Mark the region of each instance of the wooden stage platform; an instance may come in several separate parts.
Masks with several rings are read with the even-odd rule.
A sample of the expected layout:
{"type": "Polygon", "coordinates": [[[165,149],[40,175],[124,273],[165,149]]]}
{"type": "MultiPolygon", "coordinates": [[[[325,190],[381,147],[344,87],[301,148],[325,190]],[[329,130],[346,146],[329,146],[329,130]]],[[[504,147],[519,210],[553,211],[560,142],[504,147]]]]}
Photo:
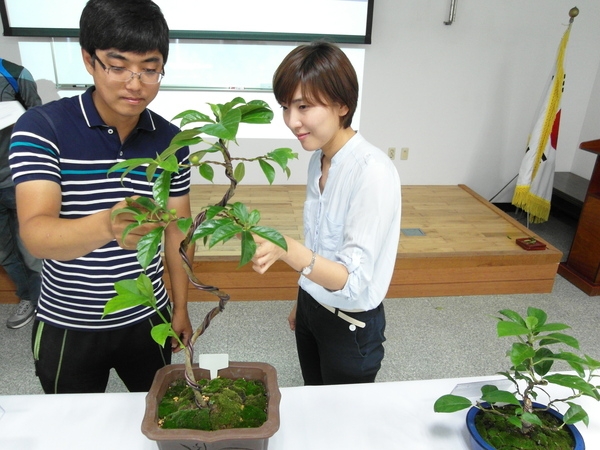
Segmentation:
{"type": "MultiPolygon", "coordinates": [[[[543,251],[525,251],[514,240],[523,237],[539,237],[464,185],[452,186],[430,186],[402,186],[403,207],[400,242],[394,275],[387,297],[394,298],[409,297],[528,293],[542,293],[551,292],[562,252],[550,245],[543,251]]],[[[224,245],[219,245],[210,250],[199,244],[196,250],[194,269],[197,276],[203,283],[213,285],[230,294],[232,300],[290,300],[296,297],[298,274],[283,263],[277,263],[264,275],[255,274],[249,264],[238,269],[239,242],[235,239],[224,245]]],[[[305,194],[305,186],[278,185],[274,186],[239,186],[232,201],[245,202],[249,208],[261,211],[261,225],[274,227],[284,234],[302,240],[302,211],[305,194]]],[[[201,206],[215,203],[220,200],[225,187],[210,185],[194,185],[192,191],[192,205],[194,212],[200,211],[201,206]]],[[[16,302],[14,288],[4,272],[0,276],[0,302],[16,302]]],[[[217,297],[190,287],[190,301],[214,301],[217,297]]]]}

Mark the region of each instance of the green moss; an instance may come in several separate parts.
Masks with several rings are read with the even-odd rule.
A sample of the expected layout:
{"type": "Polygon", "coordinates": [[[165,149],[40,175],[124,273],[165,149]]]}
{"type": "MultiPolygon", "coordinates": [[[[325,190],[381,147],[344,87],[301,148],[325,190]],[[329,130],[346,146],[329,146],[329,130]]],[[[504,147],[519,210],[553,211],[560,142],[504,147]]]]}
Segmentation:
{"type": "MultiPolygon", "coordinates": [[[[539,411],[535,413],[539,416],[546,428],[536,426],[526,435],[522,433],[520,429],[509,423],[505,417],[494,414],[478,414],[475,418],[475,424],[478,431],[485,440],[491,445],[498,450],[569,450],[574,448],[574,441],[572,435],[564,428],[558,430],[552,430],[547,428],[553,427],[555,428],[561,425],[561,421],[547,412],[539,411]]],[[[510,408],[514,409],[514,406],[507,406],[503,408],[510,408]]]]}
{"type": "Polygon", "coordinates": [[[207,430],[211,430],[211,423],[209,411],[206,409],[201,409],[196,408],[184,410],[176,411],[165,417],[162,427],[166,429],[180,429],[184,428],[188,429],[207,430]]]}
{"type": "Polygon", "coordinates": [[[267,419],[267,415],[265,409],[256,407],[252,405],[246,405],[241,412],[241,419],[240,428],[249,428],[260,427],[267,419]]]}
{"type": "Polygon", "coordinates": [[[206,431],[233,428],[249,428],[261,426],[267,419],[266,409],[267,405],[266,389],[260,381],[239,379],[235,380],[223,378],[216,378],[212,380],[199,380],[198,382],[203,396],[208,399],[208,408],[198,409],[195,404],[193,390],[182,380],[177,380],[169,387],[159,405],[158,414],[162,428],[178,428],[197,429],[206,431]]]}

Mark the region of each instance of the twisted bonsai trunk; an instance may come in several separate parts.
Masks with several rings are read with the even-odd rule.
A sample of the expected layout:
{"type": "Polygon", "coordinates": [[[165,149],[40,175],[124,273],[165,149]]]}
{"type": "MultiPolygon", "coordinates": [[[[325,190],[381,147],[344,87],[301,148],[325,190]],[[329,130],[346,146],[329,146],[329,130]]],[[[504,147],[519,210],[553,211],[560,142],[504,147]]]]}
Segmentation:
{"type": "MultiPolygon", "coordinates": [[[[204,285],[196,276],[193,270],[193,261],[190,261],[187,251],[195,230],[200,226],[205,219],[206,212],[202,211],[195,218],[185,238],[180,245],[179,253],[183,261],[184,268],[190,281],[195,288],[216,295],[219,299],[218,305],[209,311],[200,325],[193,334],[185,349],[185,368],[186,382],[193,389],[196,403],[200,408],[208,406],[206,402],[203,398],[196,382],[193,370],[193,348],[197,339],[205,332],[214,317],[224,310],[226,304],[230,298],[229,294],[221,291],[216,286],[204,285]]],[[[229,188],[221,200],[216,206],[226,206],[231,198],[234,194],[238,183],[233,174],[233,167],[229,151],[223,140],[219,139],[219,144],[225,163],[225,173],[230,182],[229,188]]]]}

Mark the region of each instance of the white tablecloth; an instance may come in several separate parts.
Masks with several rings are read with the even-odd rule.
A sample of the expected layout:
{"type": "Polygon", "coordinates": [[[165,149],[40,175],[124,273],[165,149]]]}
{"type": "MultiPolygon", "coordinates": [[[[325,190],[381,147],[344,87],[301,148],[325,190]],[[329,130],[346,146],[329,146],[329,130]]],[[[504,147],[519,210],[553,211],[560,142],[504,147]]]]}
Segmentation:
{"type": "MultiPolygon", "coordinates": [[[[438,397],[453,390],[457,384],[478,382],[489,378],[465,378],[333,386],[281,388],[281,429],[269,440],[269,450],[349,450],[354,449],[395,450],[400,448],[414,450],[440,448],[451,450],[468,449],[468,438],[464,421],[467,411],[449,414],[433,413],[433,403],[438,397]]],[[[74,449],[97,450],[155,450],[158,446],[140,432],[145,400],[144,393],[0,396],[0,405],[5,411],[0,420],[0,450],[69,450],[74,449]]],[[[580,401],[590,415],[590,427],[578,426],[589,449],[600,448],[600,403],[587,398],[580,401]]]]}

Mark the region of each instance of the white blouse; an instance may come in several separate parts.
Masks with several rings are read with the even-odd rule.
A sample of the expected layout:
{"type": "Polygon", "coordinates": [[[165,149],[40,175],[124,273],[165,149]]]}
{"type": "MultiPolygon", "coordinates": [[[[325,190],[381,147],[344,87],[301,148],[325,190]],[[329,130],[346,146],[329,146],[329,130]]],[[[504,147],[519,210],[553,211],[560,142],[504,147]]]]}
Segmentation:
{"type": "Polygon", "coordinates": [[[322,151],[318,150],[312,155],[308,169],[307,195],[303,214],[305,245],[323,257],[342,264],[347,268],[349,275],[346,285],[340,291],[330,291],[302,276],[298,284],[318,302],[344,310],[370,310],[376,308],[384,298],[389,287],[397,255],[400,232],[401,206],[401,187],[397,169],[384,152],[369,143],[358,132],[333,157],[323,193],[319,189],[322,151]]]}

